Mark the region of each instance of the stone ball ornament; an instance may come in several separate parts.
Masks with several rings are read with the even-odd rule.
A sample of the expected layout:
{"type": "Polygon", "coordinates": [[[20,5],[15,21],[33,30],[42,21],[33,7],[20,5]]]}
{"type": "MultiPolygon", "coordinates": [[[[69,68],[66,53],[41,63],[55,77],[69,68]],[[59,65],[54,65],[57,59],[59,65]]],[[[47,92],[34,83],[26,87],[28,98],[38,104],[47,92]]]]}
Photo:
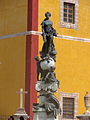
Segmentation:
{"type": "Polygon", "coordinates": [[[40,63],[40,66],[42,70],[49,70],[53,68],[54,70],[55,66],[55,62],[50,56],[50,58],[42,60],[40,63]]]}

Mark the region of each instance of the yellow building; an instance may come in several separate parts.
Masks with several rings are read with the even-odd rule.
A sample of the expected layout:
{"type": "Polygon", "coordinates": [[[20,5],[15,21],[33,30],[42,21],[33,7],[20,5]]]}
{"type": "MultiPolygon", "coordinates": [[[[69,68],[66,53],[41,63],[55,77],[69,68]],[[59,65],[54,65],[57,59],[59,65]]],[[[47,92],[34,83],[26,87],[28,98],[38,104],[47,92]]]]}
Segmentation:
{"type": "MultiPolygon", "coordinates": [[[[61,35],[68,36],[68,40],[60,38],[55,38],[54,41],[56,49],[58,53],[57,55],[56,70],[57,79],[60,80],[60,88],[56,94],[59,100],[61,93],[65,98],[64,94],[67,96],[73,98],[71,97],[75,95],[78,97],[79,95],[78,101],[76,101],[78,104],[78,113],[81,113],[85,111],[84,102],[83,98],[87,90],[90,94],[90,89],[89,85],[90,81],[90,63],[89,65],[90,57],[90,52],[89,54],[90,48],[90,41],[87,42],[79,41],[80,39],[78,38],[84,38],[81,40],[86,40],[90,38],[89,28],[90,26],[89,19],[90,21],[90,12],[89,8],[90,4],[90,0],[52,0],[47,0],[49,1],[43,0],[31,0],[33,1],[27,0],[19,0],[11,1],[13,0],[6,1],[8,0],[1,0],[0,3],[0,36],[2,36],[10,34],[14,34],[27,31],[27,30],[32,31],[41,31],[41,23],[44,18],[44,13],[48,11],[52,14],[51,19],[53,21],[53,25],[59,35],[61,35]],[[77,37],[77,41],[74,41],[74,38],[70,40],[71,37],[77,37]],[[32,19],[33,18],[29,25],[29,19],[30,21],[32,15],[32,19]],[[39,18],[36,21],[35,18],[39,18]],[[74,94],[76,93],[80,93],[78,94],[74,94]],[[37,28],[38,25],[38,30],[37,28]]],[[[34,60],[34,54],[32,55],[32,51],[35,52],[33,48],[36,44],[36,50],[40,51],[43,43],[42,37],[40,35],[39,38],[39,45],[37,41],[34,45],[34,42],[30,43],[31,47],[32,48],[27,48],[28,43],[27,42],[28,37],[24,36],[19,37],[15,37],[4,39],[0,39],[0,115],[10,115],[14,113],[19,106],[19,97],[20,96],[15,93],[21,88],[23,88],[27,90],[32,90],[32,86],[30,89],[31,84],[34,88],[33,84],[36,83],[31,81],[30,86],[28,86],[28,82],[26,82],[28,78],[28,74],[32,74],[36,72],[31,70],[27,75],[27,72],[31,66],[31,69],[35,63],[31,64],[34,60]],[[31,59],[31,63],[27,65],[27,59],[31,59]],[[26,56],[28,56],[28,55],[32,56],[31,58],[26,56]],[[26,51],[31,50],[30,53],[26,51]]],[[[34,39],[38,39],[37,37],[35,38],[33,34],[31,38],[33,42],[34,39]]],[[[31,109],[31,103],[29,104],[30,108],[26,108],[27,110],[31,109]]],[[[28,99],[32,98],[32,93],[30,98],[26,97],[28,99]]],[[[28,101],[25,105],[27,106],[28,101]]],[[[34,77],[29,77],[31,79],[34,77]]],[[[37,97],[34,97],[34,101],[35,99],[37,97]]],[[[35,56],[37,53],[36,51],[35,56]]]]}
{"type": "MultiPolygon", "coordinates": [[[[87,90],[89,93],[90,89],[89,85],[90,79],[90,75],[89,77],[90,71],[90,67],[89,63],[90,59],[90,52],[89,54],[90,48],[90,43],[88,42],[84,42],[76,41],[72,40],[72,41],[68,39],[68,40],[63,39],[55,38],[54,42],[55,42],[56,49],[58,53],[57,56],[56,68],[57,78],[59,79],[61,83],[60,87],[59,92],[72,93],[79,93],[78,106],[78,113],[81,113],[85,111],[84,103],[84,99],[83,98],[87,90]]],[[[52,2],[52,0],[49,0],[48,2],[44,0],[41,0],[39,3],[39,31],[41,30],[40,25],[41,22],[44,17],[44,14],[46,11],[50,11],[52,15],[51,18],[52,22],[53,21],[55,29],[56,29],[58,34],[63,35],[76,37],[85,38],[90,38],[89,28],[90,24],[89,22],[90,18],[89,16],[90,12],[89,10],[90,2],[89,0],[85,1],[86,0],[56,0],[52,2]],[[74,5],[74,23],[70,23],[67,19],[67,21],[68,22],[64,21],[65,5],[63,4],[67,3],[73,5],[74,5]],[[75,25],[76,23],[76,27],[75,25]]],[[[42,39],[40,36],[39,48],[41,49],[42,39]]],[[[68,16],[68,11],[66,13],[68,16]]],[[[59,94],[58,92],[57,96],[59,94]]],[[[68,19],[70,18],[66,18],[68,19]]]]}

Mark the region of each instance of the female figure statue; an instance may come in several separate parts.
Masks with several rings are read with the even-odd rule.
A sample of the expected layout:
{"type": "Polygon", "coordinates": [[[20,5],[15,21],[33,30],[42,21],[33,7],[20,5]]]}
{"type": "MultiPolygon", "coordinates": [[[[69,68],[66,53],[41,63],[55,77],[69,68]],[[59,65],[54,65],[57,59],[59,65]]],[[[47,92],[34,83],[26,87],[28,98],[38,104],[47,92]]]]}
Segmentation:
{"type": "Polygon", "coordinates": [[[53,41],[53,36],[57,36],[56,30],[51,26],[53,25],[52,21],[49,20],[50,16],[51,18],[51,13],[47,12],[46,11],[45,16],[46,17],[41,24],[42,26],[42,34],[44,42],[43,47],[41,52],[41,56],[42,58],[48,55],[51,56],[55,55],[54,56],[57,54],[56,53],[53,41]]]}

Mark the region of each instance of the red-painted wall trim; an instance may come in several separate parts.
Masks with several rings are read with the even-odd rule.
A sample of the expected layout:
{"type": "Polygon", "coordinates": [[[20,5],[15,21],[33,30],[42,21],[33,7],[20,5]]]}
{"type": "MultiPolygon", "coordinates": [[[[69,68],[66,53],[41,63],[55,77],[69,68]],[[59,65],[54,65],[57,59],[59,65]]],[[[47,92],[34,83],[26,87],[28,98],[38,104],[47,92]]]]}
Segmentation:
{"type": "MultiPolygon", "coordinates": [[[[37,102],[37,94],[35,89],[36,77],[37,76],[36,69],[36,60],[35,62],[34,57],[38,55],[38,36],[33,35],[30,35],[26,36],[26,73],[25,88],[27,92],[28,90],[28,94],[26,95],[25,96],[25,109],[28,115],[29,114],[31,116],[30,120],[34,120],[33,119],[32,104],[37,102]]],[[[28,0],[28,14],[27,25],[27,29],[28,31],[33,30],[38,31],[38,0],[28,0]]]]}

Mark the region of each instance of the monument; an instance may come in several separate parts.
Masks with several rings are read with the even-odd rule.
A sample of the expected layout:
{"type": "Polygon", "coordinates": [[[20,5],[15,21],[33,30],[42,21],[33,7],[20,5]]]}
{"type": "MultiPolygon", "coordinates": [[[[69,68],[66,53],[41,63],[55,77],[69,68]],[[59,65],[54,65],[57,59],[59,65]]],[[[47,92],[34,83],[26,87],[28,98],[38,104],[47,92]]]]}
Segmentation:
{"type": "Polygon", "coordinates": [[[46,11],[45,16],[46,18],[43,20],[41,24],[42,28],[42,36],[44,41],[42,49],[40,53],[40,59],[37,55],[35,58],[35,59],[37,63],[37,78],[36,89],[38,93],[39,91],[39,103],[35,103],[33,104],[34,120],[54,120],[56,119],[58,114],[60,114],[60,106],[59,102],[55,96],[54,93],[58,90],[59,86],[59,82],[56,77],[55,69],[56,57],[57,51],[56,53],[54,42],[53,43],[54,36],[57,36],[56,30],[53,27],[53,23],[49,19],[51,15],[51,13],[47,12],[46,11]]]}
{"type": "Polygon", "coordinates": [[[20,90],[21,91],[16,92],[20,94],[20,105],[15,114],[13,115],[14,119],[19,120],[21,119],[19,118],[23,118],[24,120],[29,118],[28,114],[26,113],[24,108],[23,107],[23,94],[27,94],[27,91],[23,91],[22,87],[20,90]]]}
{"type": "Polygon", "coordinates": [[[86,110],[86,112],[82,114],[78,115],[77,116],[78,119],[81,120],[90,120],[90,113],[88,109],[90,108],[90,93],[89,95],[87,91],[86,94],[84,97],[84,103],[86,110]]]}

